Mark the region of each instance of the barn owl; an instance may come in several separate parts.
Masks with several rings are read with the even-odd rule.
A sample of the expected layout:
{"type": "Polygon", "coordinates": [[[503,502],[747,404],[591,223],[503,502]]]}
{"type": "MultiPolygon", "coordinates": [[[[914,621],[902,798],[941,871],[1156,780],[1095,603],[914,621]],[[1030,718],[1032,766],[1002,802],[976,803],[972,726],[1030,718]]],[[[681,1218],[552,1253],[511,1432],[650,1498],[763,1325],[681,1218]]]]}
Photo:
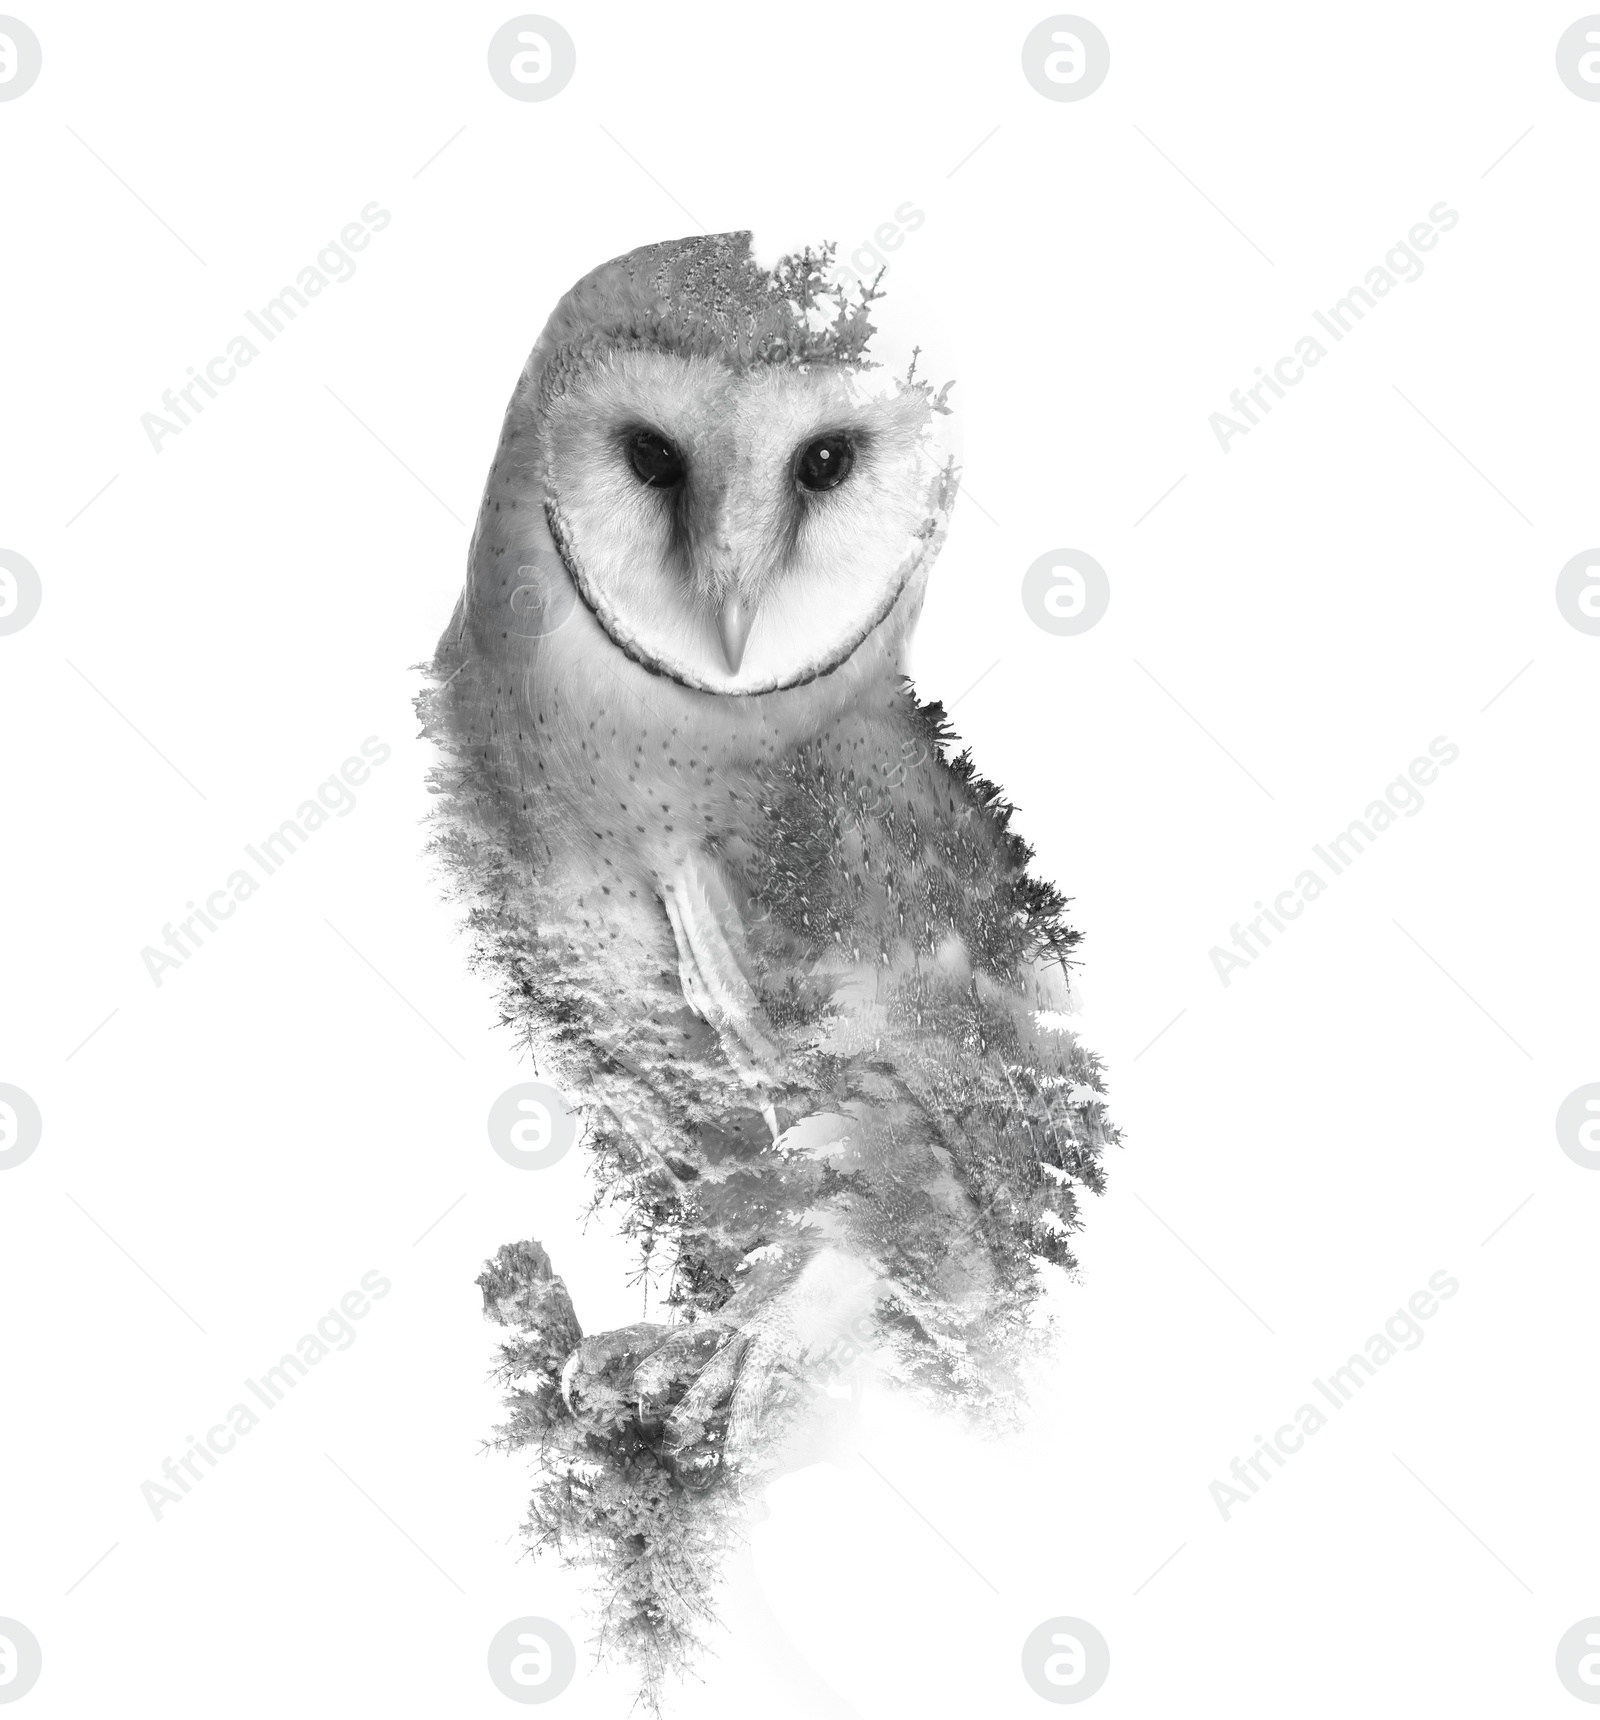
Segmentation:
{"type": "Polygon", "coordinates": [[[744,232],[645,246],[588,273],[558,303],[515,387],[477,520],[466,582],[418,707],[439,749],[437,849],[466,904],[479,959],[539,1068],[582,1106],[597,1191],[666,1286],[657,1318],[586,1337],[553,1262],[534,1238],[508,1243],[480,1280],[489,1316],[505,1326],[506,1446],[537,1445],[545,1465],[529,1533],[596,1567],[605,1595],[602,1643],[635,1659],[651,1701],[714,1610],[718,1552],[736,1532],[739,1499],[803,1433],[840,1358],[870,1349],[880,1377],[937,1401],[998,1410],[1011,1400],[1044,1265],[1070,1266],[1080,1190],[1099,1190],[1109,1124],[1098,1062],[1064,1026],[1074,943],[1057,890],[1033,877],[1002,793],[953,750],[943,707],[918,701],[906,677],[907,648],[958,489],[945,390],[873,358],[875,285],[851,297],[828,286],[831,246],[760,265],[744,232]]]}

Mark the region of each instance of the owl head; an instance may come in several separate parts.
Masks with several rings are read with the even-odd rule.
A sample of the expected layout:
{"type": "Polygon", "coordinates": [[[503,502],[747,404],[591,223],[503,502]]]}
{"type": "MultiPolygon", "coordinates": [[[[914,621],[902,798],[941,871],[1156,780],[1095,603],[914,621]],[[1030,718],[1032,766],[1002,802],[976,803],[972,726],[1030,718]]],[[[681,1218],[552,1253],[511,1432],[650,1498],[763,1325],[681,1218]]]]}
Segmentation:
{"type": "Polygon", "coordinates": [[[797,253],[766,269],[752,257],[748,232],[649,245],[601,266],[578,282],[557,305],[514,391],[477,526],[460,624],[482,654],[519,657],[545,675],[571,679],[600,672],[659,696],[748,703],[831,679],[836,688],[873,669],[896,671],[956,493],[944,394],[870,357],[872,291],[852,301],[825,281],[830,251],[797,253]]]}

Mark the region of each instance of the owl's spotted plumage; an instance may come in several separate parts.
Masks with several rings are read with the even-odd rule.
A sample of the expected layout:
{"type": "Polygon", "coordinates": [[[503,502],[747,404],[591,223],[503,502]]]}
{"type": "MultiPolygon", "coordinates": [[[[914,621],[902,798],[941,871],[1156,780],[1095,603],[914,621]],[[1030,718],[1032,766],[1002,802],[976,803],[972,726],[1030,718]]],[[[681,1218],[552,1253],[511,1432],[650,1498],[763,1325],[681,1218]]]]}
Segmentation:
{"type": "Polygon", "coordinates": [[[564,1287],[536,1242],[507,1246],[482,1279],[489,1313],[508,1327],[509,1444],[538,1443],[547,1463],[530,1527],[604,1569],[609,1637],[640,1660],[651,1692],[706,1610],[739,1477],[758,1476],[805,1415],[806,1386],[842,1342],[871,1333],[883,1370],[906,1386],[975,1405],[1005,1401],[1043,1260],[1069,1265],[1078,1187],[1099,1188],[1106,1125],[1095,1059],[1049,1025],[1067,1004],[1068,931],[1056,891],[1032,878],[1000,793],[950,752],[941,708],[915,701],[903,657],[956,490],[942,392],[872,365],[870,305],[824,291],[825,250],[760,268],[741,233],[645,248],[595,270],[558,305],[514,392],[477,525],[468,579],[421,708],[442,750],[440,847],[467,897],[479,952],[541,1068],[583,1105],[599,1190],[668,1279],[667,1318],[584,1339],[564,1287]]]}

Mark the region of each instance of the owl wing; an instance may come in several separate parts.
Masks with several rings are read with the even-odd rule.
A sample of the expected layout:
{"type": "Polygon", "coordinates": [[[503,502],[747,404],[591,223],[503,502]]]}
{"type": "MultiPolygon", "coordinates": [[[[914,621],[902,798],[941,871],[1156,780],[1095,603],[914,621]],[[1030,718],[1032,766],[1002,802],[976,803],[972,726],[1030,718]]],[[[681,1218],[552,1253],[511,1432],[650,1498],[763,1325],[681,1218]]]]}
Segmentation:
{"type": "Polygon", "coordinates": [[[678,950],[680,979],[686,1004],[719,1033],[727,1058],[745,1084],[758,1092],[763,1116],[774,1139],[780,1134],[770,1092],[779,1084],[780,1054],[747,972],[742,927],[716,861],[697,850],[690,850],[659,887],[678,950]]]}

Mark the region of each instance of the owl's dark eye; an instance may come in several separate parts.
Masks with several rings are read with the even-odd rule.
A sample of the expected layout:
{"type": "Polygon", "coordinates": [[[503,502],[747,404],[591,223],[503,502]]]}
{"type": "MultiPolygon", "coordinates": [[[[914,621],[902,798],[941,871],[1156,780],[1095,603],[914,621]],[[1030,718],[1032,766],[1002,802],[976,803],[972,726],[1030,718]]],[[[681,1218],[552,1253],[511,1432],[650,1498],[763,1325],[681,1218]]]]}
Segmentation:
{"type": "Polygon", "coordinates": [[[803,487],[812,491],[826,491],[836,488],[849,473],[853,465],[854,453],[849,441],[844,435],[832,434],[815,439],[801,450],[796,465],[796,476],[803,487]]]}
{"type": "Polygon", "coordinates": [[[684,460],[672,443],[653,430],[641,429],[628,436],[626,447],[630,465],[641,482],[652,488],[670,488],[680,483],[685,476],[684,460]]]}

